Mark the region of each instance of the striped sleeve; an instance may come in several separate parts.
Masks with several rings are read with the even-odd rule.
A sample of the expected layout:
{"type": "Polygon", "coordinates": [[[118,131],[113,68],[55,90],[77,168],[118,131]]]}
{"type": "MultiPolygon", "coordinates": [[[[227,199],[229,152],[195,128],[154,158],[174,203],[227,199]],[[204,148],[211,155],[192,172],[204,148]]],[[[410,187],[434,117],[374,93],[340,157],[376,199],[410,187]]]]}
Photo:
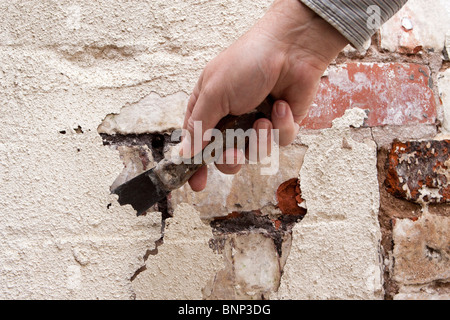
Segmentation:
{"type": "Polygon", "coordinates": [[[359,50],[363,48],[364,43],[389,19],[398,11],[399,11],[408,0],[300,0],[307,6],[314,11],[337,29],[342,35],[346,37],[353,46],[359,50]]]}

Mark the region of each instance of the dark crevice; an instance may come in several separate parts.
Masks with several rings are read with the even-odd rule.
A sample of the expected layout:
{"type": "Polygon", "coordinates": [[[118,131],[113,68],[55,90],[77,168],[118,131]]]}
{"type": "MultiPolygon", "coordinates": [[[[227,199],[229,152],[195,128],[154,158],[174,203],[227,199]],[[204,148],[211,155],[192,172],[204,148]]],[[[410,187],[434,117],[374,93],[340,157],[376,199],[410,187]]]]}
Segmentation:
{"type": "Polygon", "coordinates": [[[164,157],[164,148],[166,144],[166,139],[164,134],[153,134],[151,140],[151,145],[150,149],[152,150],[152,154],[155,161],[157,162],[161,161],[164,157]]]}
{"type": "MultiPolygon", "coordinates": [[[[120,146],[147,146],[151,153],[154,161],[158,162],[164,159],[164,154],[170,146],[174,145],[175,143],[171,141],[171,135],[169,131],[168,133],[130,134],[124,135],[120,134],[108,135],[110,134],[99,133],[103,141],[103,145],[115,147],[120,146]]],[[[134,281],[139,274],[147,269],[146,262],[149,256],[158,254],[158,247],[164,243],[164,232],[166,223],[165,222],[166,219],[173,216],[173,212],[170,201],[170,193],[167,197],[156,203],[152,209],[161,212],[161,236],[155,243],[155,248],[146,250],[146,251],[143,257],[144,265],[137,269],[130,279],[130,281],[134,281]]],[[[108,203],[108,208],[111,206],[108,203]]],[[[143,166],[146,167],[147,163],[143,166]]]]}
{"type": "Polygon", "coordinates": [[[135,279],[139,274],[147,269],[146,265],[144,263],[144,265],[137,269],[133,275],[131,276],[130,281],[134,281],[135,279]]]}
{"type": "MultiPolygon", "coordinates": [[[[103,141],[103,145],[108,146],[147,146],[152,153],[152,157],[155,162],[159,162],[164,158],[164,154],[170,146],[175,144],[177,144],[171,141],[171,132],[162,133],[156,132],[158,133],[134,134],[129,134],[125,135],[121,134],[116,134],[112,135],[108,134],[100,133],[103,141]]],[[[153,209],[162,213],[162,219],[164,220],[168,217],[172,217],[172,211],[170,205],[169,196],[158,202],[153,209]]]]}
{"type": "Polygon", "coordinates": [[[144,263],[144,265],[137,269],[132,276],[131,275],[130,281],[134,281],[139,274],[144,271],[147,270],[146,262],[150,255],[154,255],[158,254],[158,247],[163,244],[163,231],[164,227],[162,225],[162,233],[161,238],[160,238],[156,241],[155,242],[155,248],[153,249],[147,249],[143,257],[144,263]]]}
{"type": "Polygon", "coordinates": [[[151,150],[153,159],[157,162],[161,161],[164,157],[164,152],[166,152],[170,146],[177,143],[171,141],[171,133],[169,132],[167,133],[158,133],[136,134],[129,134],[125,135],[121,134],[108,135],[110,134],[99,133],[103,141],[103,145],[114,146],[141,146],[145,145],[151,150]]]}
{"type": "Polygon", "coordinates": [[[83,131],[81,126],[79,125],[75,128],[72,129],[78,134],[81,134],[85,132],[83,131]]]}
{"type": "Polygon", "coordinates": [[[279,257],[282,255],[282,244],[286,234],[290,234],[294,224],[302,220],[305,215],[280,215],[277,219],[273,219],[266,215],[262,215],[261,211],[246,211],[244,212],[234,212],[225,217],[217,218],[210,222],[215,238],[210,241],[209,245],[214,250],[220,252],[225,242],[224,236],[231,233],[246,234],[253,232],[262,232],[273,240],[279,257]]]}

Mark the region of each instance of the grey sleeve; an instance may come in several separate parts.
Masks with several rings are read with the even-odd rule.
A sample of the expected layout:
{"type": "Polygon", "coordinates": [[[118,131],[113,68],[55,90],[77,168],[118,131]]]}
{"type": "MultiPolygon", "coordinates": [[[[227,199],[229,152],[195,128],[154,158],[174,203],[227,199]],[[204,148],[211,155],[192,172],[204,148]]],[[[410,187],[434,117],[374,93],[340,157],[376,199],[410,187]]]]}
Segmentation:
{"type": "Polygon", "coordinates": [[[408,0],[299,0],[336,28],[342,35],[348,39],[351,44],[359,50],[363,49],[363,44],[378,30],[381,25],[391,18],[395,13],[401,9],[408,0]]]}

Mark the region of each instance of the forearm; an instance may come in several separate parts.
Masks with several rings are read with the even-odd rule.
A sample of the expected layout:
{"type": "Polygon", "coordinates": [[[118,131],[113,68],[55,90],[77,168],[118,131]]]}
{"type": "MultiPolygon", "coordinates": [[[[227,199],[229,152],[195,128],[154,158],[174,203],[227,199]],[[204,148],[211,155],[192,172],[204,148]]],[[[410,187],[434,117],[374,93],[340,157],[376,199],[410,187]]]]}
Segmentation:
{"type": "Polygon", "coordinates": [[[408,0],[367,0],[363,1],[359,0],[299,0],[324,19],[339,31],[352,45],[358,49],[362,49],[364,42],[368,40],[377,30],[381,25],[392,17],[408,0]]]}

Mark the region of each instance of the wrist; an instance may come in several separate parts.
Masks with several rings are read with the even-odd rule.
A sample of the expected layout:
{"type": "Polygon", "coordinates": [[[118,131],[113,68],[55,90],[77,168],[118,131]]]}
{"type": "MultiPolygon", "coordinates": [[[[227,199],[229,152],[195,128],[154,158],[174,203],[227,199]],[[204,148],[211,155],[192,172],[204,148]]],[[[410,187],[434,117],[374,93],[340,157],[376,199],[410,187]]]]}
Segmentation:
{"type": "Polygon", "coordinates": [[[342,34],[326,21],[305,5],[299,0],[276,0],[263,18],[259,23],[259,27],[273,39],[285,53],[291,55],[294,51],[296,57],[310,63],[316,68],[325,70],[327,67],[349,42],[342,34]]]}

